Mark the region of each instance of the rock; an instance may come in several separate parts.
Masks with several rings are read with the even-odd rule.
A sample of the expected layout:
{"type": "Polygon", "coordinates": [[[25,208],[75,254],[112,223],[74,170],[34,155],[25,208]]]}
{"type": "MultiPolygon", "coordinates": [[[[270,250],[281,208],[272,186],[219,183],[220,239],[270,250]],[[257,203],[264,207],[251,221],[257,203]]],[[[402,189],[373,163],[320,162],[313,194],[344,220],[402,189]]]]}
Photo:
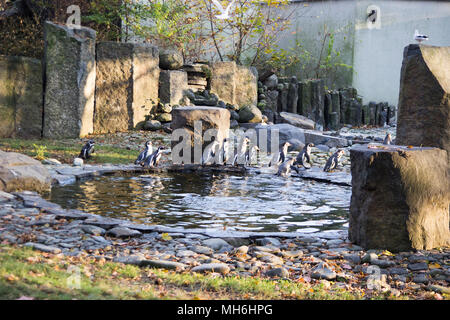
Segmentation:
{"type": "Polygon", "coordinates": [[[417,271],[428,270],[428,264],[424,262],[418,262],[420,263],[416,263],[408,264],[408,269],[412,270],[413,271],[417,271]]]}
{"type": "Polygon", "coordinates": [[[42,124],[43,100],[43,87],[42,64],[40,60],[25,57],[9,56],[0,55],[0,138],[18,137],[25,138],[41,138],[42,124]]]}
{"type": "Polygon", "coordinates": [[[52,246],[45,245],[43,244],[29,242],[23,245],[26,247],[30,247],[33,249],[38,250],[44,252],[57,254],[61,252],[62,250],[59,248],[52,246]]]}
{"type": "Polygon", "coordinates": [[[142,260],[139,265],[142,267],[146,267],[157,268],[172,270],[183,270],[188,267],[185,264],[177,262],[164,260],[142,260]]]}
{"type": "Polygon", "coordinates": [[[419,283],[423,283],[425,284],[429,282],[429,280],[426,274],[417,274],[416,276],[415,274],[412,280],[412,282],[419,283]]]}
{"type": "Polygon", "coordinates": [[[368,253],[364,254],[364,255],[361,260],[362,263],[371,263],[373,261],[377,260],[378,258],[377,254],[375,253],[368,253]]]}
{"type": "Polygon", "coordinates": [[[229,273],[230,269],[226,264],[220,263],[210,263],[208,264],[203,264],[199,266],[195,267],[190,270],[193,272],[201,273],[212,272],[216,272],[221,274],[225,274],[229,273]]]}
{"type": "Polygon", "coordinates": [[[343,138],[327,135],[326,135],[319,131],[311,130],[306,130],[304,131],[305,139],[305,143],[312,143],[316,145],[318,145],[323,144],[331,148],[341,148],[345,147],[349,145],[347,140],[343,138]]]}
{"type": "Polygon", "coordinates": [[[287,123],[300,128],[307,129],[312,129],[312,131],[315,127],[315,122],[303,116],[297,114],[286,112],[281,112],[280,111],[278,120],[283,123],[287,123]]]}
{"type": "Polygon", "coordinates": [[[278,268],[271,269],[265,272],[265,274],[267,277],[274,278],[289,278],[290,273],[289,272],[288,270],[282,267],[278,268]]]}
{"type": "Polygon", "coordinates": [[[355,254],[345,254],[344,253],[343,258],[346,260],[351,262],[355,264],[359,264],[361,263],[361,259],[359,255],[355,254]]]}
{"type": "Polygon", "coordinates": [[[397,264],[393,261],[380,259],[377,258],[375,259],[370,260],[370,263],[374,265],[378,266],[382,268],[387,268],[395,266],[397,264]]]}
{"type": "Polygon", "coordinates": [[[161,69],[168,70],[175,70],[179,69],[183,66],[184,62],[184,61],[183,57],[181,53],[175,50],[164,50],[164,49],[159,51],[159,65],[161,69]]]}
{"type": "Polygon", "coordinates": [[[146,121],[143,128],[144,128],[144,130],[156,131],[161,129],[162,127],[162,125],[160,121],[156,120],[149,120],[147,121],[146,121]]]}
{"type": "Polygon", "coordinates": [[[287,111],[293,114],[297,114],[297,110],[298,92],[298,81],[296,77],[292,76],[289,81],[288,86],[287,108],[287,111]]]}
{"type": "Polygon", "coordinates": [[[149,44],[138,43],[108,42],[99,42],[96,49],[97,59],[96,72],[97,70],[96,83],[94,124],[94,133],[109,133],[126,131],[134,128],[145,120],[145,116],[155,108],[158,101],[159,61],[158,48],[149,44]]]}
{"type": "Polygon", "coordinates": [[[336,278],[336,274],[334,270],[325,263],[324,262],[320,262],[313,270],[311,276],[312,278],[316,279],[320,279],[333,280],[336,278]]]}
{"type": "Polygon", "coordinates": [[[258,145],[262,151],[266,150],[272,152],[278,152],[283,143],[290,141],[297,140],[304,144],[305,138],[304,130],[300,128],[293,126],[289,124],[283,123],[284,124],[263,125],[259,125],[254,128],[258,133],[258,145]],[[266,133],[261,131],[267,131],[267,139],[264,138],[266,133]],[[272,143],[274,149],[272,151],[272,143]],[[278,145],[275,143],[278,142],[278,145]]]}
{"type": "Polygon", "coordinates": [[[83,166],[84,162],[84,160],[80,158],[76,157],[78,158],[74,158],[73,162],[73,166],[79,166],[79,167],[83,166]]]}
{"type": "Polygon", "coordinates": [[[45,42],[45,72],[46,76],[43,129],[43,137],[48,138],[78,138],[83,137],[93,132],[94,103],[96,75],[95,48],[96,32],[88,27],[70,28],[65,25],[49,22],[45,22],[44,28],[45,42]]]}
{"type": "Polygon", "coordinates": [[[246,245],[242,246],[241,246],[235,249],[234,252],[235,254],[239,254],[242,255],[247,254],[248,250],[249,250],[248,246],[244,246],[246,245]]]}
{"type": "Polygon", "coordinates": [[[449,294],[450,294],[450,288],[435,284],[431,284],[433,285],[428,285],[427,288],[428,290],[440,293],[449,294]]]}
{"type": "Polygon", "coordinates": [[[228,104],[241,106],[248,105],[256,105],[258,92],[257,87],[257,73],[255,69],[237,65],[234,61],[230,62],[214,62],[211,69],[211,80],[210,84],[211,88],[211,92],[216,94],[221,100],[228,104]]]}
{"type": "Polygon", "coordinates": [[[256,106],[252,105],[248,106],[246,106],[242,107],[239,111],[239,122],[244,123],[261,123],[262,121],[262,113],[256,106]]]}
{"type": "Polygon", "coordinates": [[[267,78],[264,82],[264,85],[270,90],[277,88],[278,82],[278,77],[274,74],[273,74],[267,78]]]}
{"type": "Polygon", "coordinates": [[[397,122],[396,144],[402,145],[427,146],[436,147],[446,150],[448,155],[448,163],[450,167],[450,110],[450,75],[448,71],[450,67],[450,46],[442,47],[412,44],[404,48],[403,60],[401,72],[400,87],[397,122]]]}
{"type": "Polygon", "coordinates": [[[193,246],[192,249],[194,252],[199,254],[210,255],[214,253],[214,250],[209,247],[196,245],[197,246],[193,246]]]}
{"type": "Polygon", "coordinates": [[[62,164],[59,160],[51,158],[47,158],[49,159],[44,159],[42,162],[42,164],[51,165],[62,165],[62,164]]]}
{"type": "Polygon", "coordinates": [[[185,93],[188,89],[187,74],[185,71],[177,70],[164,70],[160,72],[159,85],[159,98],[161,103],[174,105],[179,104],[185,93]]]}
{"type": "Polygon", "coordinates": [[[194,107],[186,107],[173,109],[172,114],[172,119],[171,128],[174,132],[172,135],[172,160],[173,164],[178,164],[201,163],[202,156],[202,152],[207,145],[210,144],[210,141],[203,141],[199,138],[210,128],[216,134],[215,138],[221,145],[224,138],[228,137],[230,125],[230,112],[226,109],[214,107],[203,107],[198,106],[194,107]]]}
{"type": "Polygon", "coordinates": [[[86,233],[94,235],[104,235],[106,232],[106,230],[102,228],[96,226],[88,225],[83,225],[82,227],[81,225],[81,230],[82,230],[86,233]]]}
{"type": "Polygon", "coordinates": [[[130,229],[126,227],[117,226],[109,230],[108,230],[107,234],[114,237],[120,238],[124,238],[141,236],[143,234],[142,233],[136,230],[130,229]]]}
{"type": "Polygon", "coordinates": [[[157,116],[157,121],[159,121],[163,123],[171,122],[172,120],[172,114],[168,113],[162,113],[157,116]]]}
{"type": "Polygon", "coordinates": [[[351,149],[352,193],[349,226],[349,237],[351,241],[367,249],[386,249],[393,252],[406,251],[413,249],[430,249],[435,247],[448,245],[450,238],[449,224],[450,180],[448,176],[447,155],[445,151],[434,148],[404,148],[400,150],[395,145],[384,149],[371,149],[366,146],[356,146],[351,149]]]}
{"type": "MultiPolygon", "coordinates": [[[[269,237],[265,237],[265,238],[256,239],[256,243],[261,246],[272,245],[270,246],[278,247],[281,246],[281,242],[276,238],[269,237]]],[[[277,247],[278,250],[279,252],[279,250],[277,247]]]]}
{"type": "Polygon", "coordinates": [[[158,112],[165,113],[171,113],[172,111],[172,106],[169,104],[162,104],[160,103],[158,107],[158,112]]]}
{"type": "Polygon", "coordinates": [[[11,192],[26,190],[41,192],[49,191],[51,187],[51,176],[48,170],[40,162],[22,154],[11,152],[5,152],[0,150],[0,191],[11,192]]]}
{"type": "Polygon", "coordinates": [[[223,246],[227,247],[231,246],[224,240],[219,238],[210,238],[212,239],[207,239],[202,242],[205,246],[210,248],[216,251],[219,251],[223,246]]]}

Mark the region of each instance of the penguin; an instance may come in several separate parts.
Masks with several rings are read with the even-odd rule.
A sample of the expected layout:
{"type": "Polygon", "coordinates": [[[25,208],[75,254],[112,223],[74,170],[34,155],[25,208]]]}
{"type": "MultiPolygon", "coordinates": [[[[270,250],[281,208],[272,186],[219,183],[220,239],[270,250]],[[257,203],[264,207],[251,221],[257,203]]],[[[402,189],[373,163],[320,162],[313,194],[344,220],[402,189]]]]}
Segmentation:
{"type": "Polygon", "coordinates": [[[229,155],[230,149],[230,140],[227,138],[226,137],[223,141],[221,152],[222,160],[223,160],[223,164],[226,165],[230,157],[229,155]]]}
{"type": "Polygon", "coordinates": [[[252,159],[256,154],[256,152],[260,151],[259,147],[255,145],[254,145],[246,151],[245,156],[245,165],[247,166],[251,164],[252,160],[252,159]]]}
{"type": "Polygon", "coordinates": [[[144,167],[154,167],[158,166],[162,154],[161,150],[165,149],[165,147],[163,146],[159,146],[156,151],[155,151],[144,160],[141,165],[144,167]]]}
{"type": "Polygon", "coordinates": [[[219,146],[219,142],[216,140],[215,140],[207,146],[205,148],[202,159],[202,165],[204,165],[208,163],[209,161],[213,160],[215,156],[217,151],[216,151],[219,146]]]}
{"type": "Polygon", "coordinates": [[[153,153],[152,141],[147,141],[145,144],[145,148],[139,155],[135,162],[136,165],[138,165],[142,163],[147,157],[153,153]]]}
{"type": "Polygon", "coordinates": [[[301,165],[305,167],[306,169],[305,163],[308,162],[310,167],[312,166],[311,161],[311,148],[315,146],[313,143],[308,143],[310,144],[305,145],[303,149],[298,154],[294,163],[294,165],[301,165]]]}
{"type": "Polygon", "coordinates": [[[94,153],[94,146],[95,142],[91,139],[83,146],[80,153],[78,157],[83,159],[85,160],[91,158],[91,154],[94,153]]]}
{"type": "Polygon", "coordinates": [[[245,137],[242,142],[240,149],[238,149],[234,157],[233,164],[234,165],[236,166],[238,163],[238,158],[239,160],[244,158],[244,162],[245,160],[245,156],[248,145],[250,141],[249,138],[245,137]]]}
{"type": "Polygon", "coordinates": [[[292,166],[295,160],[295,158],[293,157],[291,157],[289,158],[281,164],[276,175],[285,177],[289,175],[291,170],[291,166],[292,166]]]}
{"type": "Polygon", "coordinates": [[[344,150],[338,150],[328,159],[324,168],[323,171],[327,172],[331,172],[332,170],[336,169],[339,163],[340,158],[343,156],[344,152],[344,150]]]}
{"type": "Polygon", "coordinates": [[[269,168],[272,164],[279,165],[285,162],[288,150],[288,147],[292,145],[288,142],[285,142],[282,146],[281,151],[275,155],[271,162],[269,164],[269,168]]]}
{"type": "Polygon", "coordinates": [[[385,138],[383,142],[383,144],[387,145],[391,145],[392,143],[392,138],[390,133],[387,133],[385,138]]]}

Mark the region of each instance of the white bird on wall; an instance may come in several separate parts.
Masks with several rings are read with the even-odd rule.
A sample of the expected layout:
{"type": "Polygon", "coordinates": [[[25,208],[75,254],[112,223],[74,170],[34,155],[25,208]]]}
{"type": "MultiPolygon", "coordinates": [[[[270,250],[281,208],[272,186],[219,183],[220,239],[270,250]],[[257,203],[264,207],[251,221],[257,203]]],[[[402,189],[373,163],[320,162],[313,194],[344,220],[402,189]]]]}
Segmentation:
{"type": "Polygon", "coordinates": [[[234,0],[229,4],[225,10],[220,2],[216,0],[212,0],[213,3],[216,7],[221,13],[220,15],[216,15],[216,18],[221,19],[226,19],[230,18],[229,12],[231,8],[235,1],[236,0],[234,0]]]}
{"type": "Polygon", "coordinates": [[[414,37],[415,40],[420,43],[425,40],[428,40],[429,38],[429,37],[425,35],[419,34],[418,30],[415,30],[414,37]]]}

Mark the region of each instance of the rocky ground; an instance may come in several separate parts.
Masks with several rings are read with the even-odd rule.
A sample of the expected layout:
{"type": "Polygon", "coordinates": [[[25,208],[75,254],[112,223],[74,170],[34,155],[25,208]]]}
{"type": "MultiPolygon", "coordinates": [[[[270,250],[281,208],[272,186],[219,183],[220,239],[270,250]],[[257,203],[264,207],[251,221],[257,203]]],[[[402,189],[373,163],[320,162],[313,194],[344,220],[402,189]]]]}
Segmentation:
{"type": "MultiPolygon", "coordinates": [[[[450,292],[450,248],[441,248],[436,250],[393,253],[381,250],[364,250],[346,240],[346,235],[313,237],[304,236],[274,237],[262,236],[236,237],[232,235],[220,236],[199,232],[182,232],[151,226],[136,225],[124,220],[106,218],[73,210],[66,210],[43,199],[38,194],[27,192],[11,194],[0,192],[0,238],[3,244],[26,246],[40,251],[72,257],[92,257],[99,260],[116,262],[144,267],[167,269],[182,273],[206,273],[218,276],[261,277],[271,279],[286,279],[307,284],[321,284],[324,288],[349,290],[369,298],[382,292],[391,297],[407,297],[417,299],[448,299],[450,292]]],[[[95,137],[99,148],[106,144],[138,151],[145,140],[158,136],[161,143],[168,144],[168,134],[124,133],[95,137]]],[[[313,150],[315,166],[322,166],[333,150],[319,146],[313,150]]],[[[368,136],[384,138],[385,129],[379,129],[369,134],[365,131],[363,138],[368,136]]],[[[360,139],[361,132],[350,129],[346,131],[350,140],[360,139]]],[[[342,170],[349,171],[348,147],[342,170]]]]}

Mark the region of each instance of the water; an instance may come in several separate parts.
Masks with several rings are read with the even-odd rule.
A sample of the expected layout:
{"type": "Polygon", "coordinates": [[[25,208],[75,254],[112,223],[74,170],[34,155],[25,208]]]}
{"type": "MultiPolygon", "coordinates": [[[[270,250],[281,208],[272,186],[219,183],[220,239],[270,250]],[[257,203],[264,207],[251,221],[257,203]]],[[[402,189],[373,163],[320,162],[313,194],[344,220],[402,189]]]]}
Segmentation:
{"type": "Polygon", "coordinates": [[[210,230],[283,232],[296,232],[311,233],[327,230],[343,230],[347,228],[348,214],[351,192],[351,188],[296,178],[281,178],[271,174],[249,175],[230,175],[222,174],[208,175],[182,173],[184,174],[164,174],[130,177],[118,177],[112,176],[100,177],[70,185],[54,187],[49,197],[51,201],[59,204],[65,208],[78,209],[105,216],[117,218],[124,218],[140,223],[162,225],[172,227],[195,228],[204,228],[210,230]]]}

